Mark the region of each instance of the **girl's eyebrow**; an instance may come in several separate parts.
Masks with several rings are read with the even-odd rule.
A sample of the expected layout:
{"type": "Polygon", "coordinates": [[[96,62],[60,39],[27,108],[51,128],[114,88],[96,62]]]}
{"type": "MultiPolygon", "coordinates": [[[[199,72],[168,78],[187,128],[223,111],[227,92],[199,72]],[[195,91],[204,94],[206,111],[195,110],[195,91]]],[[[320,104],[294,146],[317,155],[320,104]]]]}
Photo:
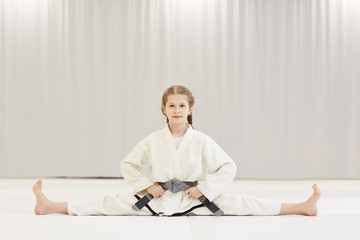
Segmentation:
{"type": "MultiPolygon", "coordinates": [[[[180,102],[182,103],[178,103],[181,104],[187,104],[184,102],[180,102]]],[[[166,104],[176,104],[171,102],[169,103],[166,104]]]]}

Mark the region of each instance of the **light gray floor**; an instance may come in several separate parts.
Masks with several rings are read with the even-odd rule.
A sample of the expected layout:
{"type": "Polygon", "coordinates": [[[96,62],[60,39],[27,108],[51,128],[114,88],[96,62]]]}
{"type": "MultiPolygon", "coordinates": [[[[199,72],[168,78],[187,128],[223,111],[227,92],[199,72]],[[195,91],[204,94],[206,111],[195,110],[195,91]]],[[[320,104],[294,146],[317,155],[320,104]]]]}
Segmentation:
{"type": "MultiPolygon", "coordinates": [[[[360,239],[360,180],[311,180],[307,181],[283,180],[237,180],[225,191],[240,193],[287,202],[298,202],[303,201],[312,194],[311,184],[317,183],[322,191],[322,198],[318,201],[319,216],[311,217],[293,215],[281,216],[236,216],[214,217],[207,216],[181,217],[171,217],[107,216],[94,216],[78,217],[56,214],[41,216],[36,216],[33,211],[35,203],[35,198],[32,192],[32,187],[36,179],[8,179],[0,178],[0,239],[88,239],[184,239],[188,240],[193,239],[288,239],[360,239]]],[[[65,201],[91,197],[107,193],[127,192],[131,190],[122,180],[56,179],[44,179],[43,190],[50,200],[65,201]]]]}

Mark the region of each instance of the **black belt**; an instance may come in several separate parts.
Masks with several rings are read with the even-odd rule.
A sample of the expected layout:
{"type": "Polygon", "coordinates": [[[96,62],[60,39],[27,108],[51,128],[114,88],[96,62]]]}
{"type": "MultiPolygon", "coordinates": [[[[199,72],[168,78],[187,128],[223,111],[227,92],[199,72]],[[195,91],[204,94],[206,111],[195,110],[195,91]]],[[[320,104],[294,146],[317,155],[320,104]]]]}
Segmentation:
{"type": "MultiPolygon", "coordinates": [[[[185,191],[190,188],[195,186],[199,184],[196,180],[195,182],[181,181],[177,179],[172,179],[172,180],[165,182],[158,182],[158,183],[165,191],[168,190],[174,193],[180,192],[181,191],[185,191]]],[[[220,216],[224,214],[224,212],[212,202],[211,202],[203,195],[197,199],[213,213],[218,216],[220,216]]],[[[140,210],[155,197],[148,193],[134,204],[132,207],[135,211],[139,211],[140,210]]]]}

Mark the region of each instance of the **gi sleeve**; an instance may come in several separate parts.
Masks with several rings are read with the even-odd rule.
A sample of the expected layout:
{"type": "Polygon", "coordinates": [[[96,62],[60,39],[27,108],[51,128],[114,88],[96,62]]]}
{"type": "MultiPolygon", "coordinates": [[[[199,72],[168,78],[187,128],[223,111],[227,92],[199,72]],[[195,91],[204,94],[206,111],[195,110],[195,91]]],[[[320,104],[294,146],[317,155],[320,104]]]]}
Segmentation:
{"type": "Polygon", "coordinates": [[[226,154],[216,142],[209,138],[205,145],[202,153],[203,163],[205,168],[206,174],[204,180],[198,181],[198,187],[201,192],[211,201],[212,201],[223,192],[226,187],[232,182],[235,176],[237,169],[236,165],[232,159],[226,154]]]}
{"type": "Polygon", "coordinates": [[[140,192],[144,190],[153,184],[152,180],[142,173],[142,169],[143,165],[148,163],[148,155],[149,148],[147,139],[145,139],[135,146],[135,147],[121,162],[121,171],[124,178],[126,182],[130,185],[134,187],[134,192],[136,193],[140,192]]]}

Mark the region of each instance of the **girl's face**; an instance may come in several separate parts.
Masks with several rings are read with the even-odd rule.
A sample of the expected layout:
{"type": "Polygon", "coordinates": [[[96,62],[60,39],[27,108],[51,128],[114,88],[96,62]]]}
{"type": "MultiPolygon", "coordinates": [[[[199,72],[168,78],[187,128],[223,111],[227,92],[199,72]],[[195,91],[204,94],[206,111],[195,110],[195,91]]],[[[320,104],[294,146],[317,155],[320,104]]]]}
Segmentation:
{"type": "Polygon", "coordinates": [[[169,120],[169,124],[176,125],[185,125],[187,122],[187,117],[191,112],[187,99],[187,96],[182,94],[172,94],[174,95],[169,95],[167,98],[167,102],[163,110],[165,114],[168,118],[169,120]]]}

